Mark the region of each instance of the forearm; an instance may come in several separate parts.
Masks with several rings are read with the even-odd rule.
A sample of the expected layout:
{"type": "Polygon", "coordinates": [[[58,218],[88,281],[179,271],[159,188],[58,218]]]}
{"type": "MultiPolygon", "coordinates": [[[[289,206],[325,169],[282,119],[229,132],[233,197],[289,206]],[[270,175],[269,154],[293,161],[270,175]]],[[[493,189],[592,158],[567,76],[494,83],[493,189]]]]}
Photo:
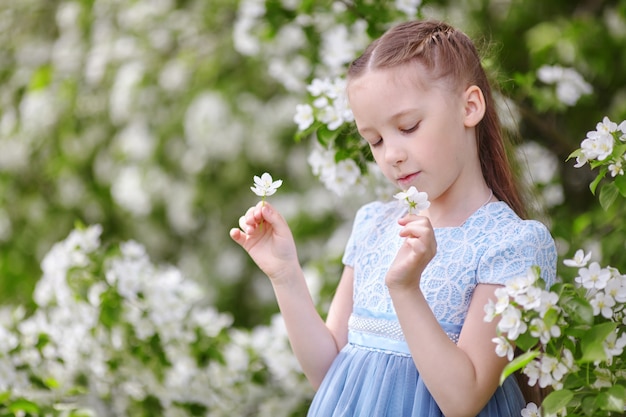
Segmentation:
{"type": "Polygon", "coordinates": [[[493,393],[496,387],[484,378],[466,352],[455,344],[447,335],[440,326],[419,289],[389,289],[398,318],[415,364],[426,386],[444,414],[449,417],[456,416],[475,416],[484,406],[493,393]]]}
{"type": "Polygon", "coordinates": [[[318,388],[336,356],[341,346],[338,346],[335,338],[320,316],[316,309],[307,286],[302,270],[299,265],[289,268],[282,279],[271,279],[279,308],[283,316],[292,349],[301,366],[304,373],[314,388],[318,388]]]}

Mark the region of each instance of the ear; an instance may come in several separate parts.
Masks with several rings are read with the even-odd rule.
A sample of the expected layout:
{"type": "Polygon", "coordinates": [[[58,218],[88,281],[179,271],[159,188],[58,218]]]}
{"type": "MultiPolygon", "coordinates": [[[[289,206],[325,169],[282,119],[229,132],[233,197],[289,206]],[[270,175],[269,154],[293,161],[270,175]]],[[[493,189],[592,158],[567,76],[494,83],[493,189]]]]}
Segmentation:
{"type": "Polygon", "coordinates": [[[467,127],[474,127],[483,119],[486,109],[485,99],[481,89],[477,85],[472,85],[466,89],[463,96],[464,98],[464,125],[467,127]]]}

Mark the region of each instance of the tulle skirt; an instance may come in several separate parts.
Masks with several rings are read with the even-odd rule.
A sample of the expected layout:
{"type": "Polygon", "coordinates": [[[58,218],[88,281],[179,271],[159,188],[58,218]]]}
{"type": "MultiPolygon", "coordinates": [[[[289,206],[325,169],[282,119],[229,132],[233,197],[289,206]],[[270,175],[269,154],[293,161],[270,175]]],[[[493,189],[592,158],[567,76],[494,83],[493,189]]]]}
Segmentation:
{"type": "MultiPolygon", "coordinates": [[[[405,354],[371,349],[349,343],[339,354],[333,363],[314,398],[308,414],[309,417],[443,417],[442,413],[424,384],[410,356],[405,354]]],[[[477,416],[481,417],[519,417],[525,405],[525,401],[514,377],[510,376],[497,390],[489,402],[477,416]]]]}

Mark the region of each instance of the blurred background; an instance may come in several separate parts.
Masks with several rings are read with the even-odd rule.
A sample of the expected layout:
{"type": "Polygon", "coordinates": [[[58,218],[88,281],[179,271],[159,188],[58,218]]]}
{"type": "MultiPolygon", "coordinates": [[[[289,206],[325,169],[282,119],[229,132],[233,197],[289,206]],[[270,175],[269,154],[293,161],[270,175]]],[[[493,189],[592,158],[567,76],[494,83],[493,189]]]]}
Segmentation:
{"type": "Polygon", "coordinates": [[[575,169],[567,157],[606,115],[619,124],[626,116],[626,1],[516,0],[333,1],[325,0],[0,0],[0,302],[30,305],[32,291],[41,274],[40,261],[55,242],[65,237],[77,225],[102,224],[104,241],[134,240],[145,245],[153,262],[174,265],[206,289],[208,303],[234,316],[234,325],[249,328],[267,322],[277,310],[269,284],[227,234],[247,208],[258,200],[250,190],[253,176],[267,171],[285,184],[271,200],[287,217],[298,243],[302,263],[319,273],[322,310],[339,276],[339,262],[355,210],[375,195],[350,193],[341,196],[327,189],[313,174],[307,161],[313,145],[311,139],[296,141],[295,106],[307,99],[306,87],[314,77],[338,76],[370,40],[383,32],[391,23],[415,17],[442,18],[466,31],[485,51],[485,65],[501,85],[505,124],[520,131],[515,152],[520,158],[523,176],[535,194],[534,213],[551,227],[562,256],[571,256],[577,248],[592,249],[594,258],[619,268],[626,267],[624,207],[617,203],[605,212],[588,188],[595,175],[587,166],[575,169]]]}

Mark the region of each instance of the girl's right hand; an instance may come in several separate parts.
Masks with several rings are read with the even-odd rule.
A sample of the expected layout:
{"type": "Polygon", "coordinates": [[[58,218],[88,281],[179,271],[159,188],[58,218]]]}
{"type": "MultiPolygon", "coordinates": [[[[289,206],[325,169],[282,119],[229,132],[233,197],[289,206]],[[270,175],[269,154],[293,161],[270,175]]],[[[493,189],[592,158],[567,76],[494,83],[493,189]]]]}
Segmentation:
{"type": "Polygon", "coordinates": [[[275,283],[284,282],[291,277],[292,266],[298,266],[296,246],[290,229],[283,217],[267,202],[261,202],[247,210],[246,214],[239,219],[239,228],[230,229],[230,237],[247,251],[250,256],[262,271],[275,283]]]}

